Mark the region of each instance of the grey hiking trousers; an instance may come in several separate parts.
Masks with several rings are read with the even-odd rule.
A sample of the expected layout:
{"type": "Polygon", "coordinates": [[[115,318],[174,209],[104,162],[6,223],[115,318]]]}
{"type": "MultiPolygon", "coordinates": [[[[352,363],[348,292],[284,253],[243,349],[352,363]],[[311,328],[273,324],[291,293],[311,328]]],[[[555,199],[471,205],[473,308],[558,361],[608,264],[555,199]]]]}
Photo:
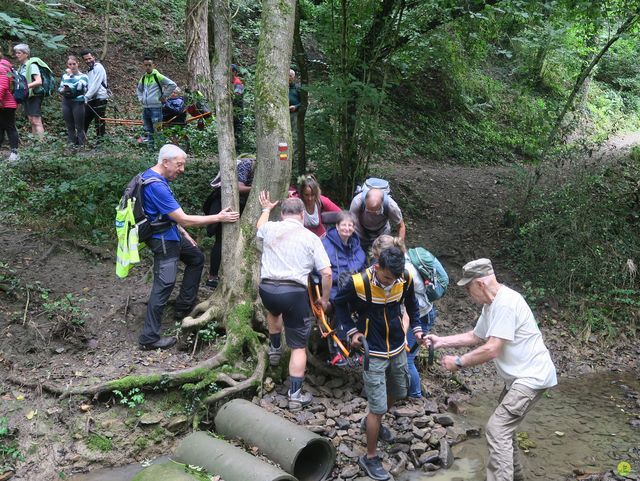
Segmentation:
{"type": "Polygon", "coordinates": [[[147,243],[154,254],[153,283],[147,307],[147,313],[142,333],[139,338],[139,344],[150,344],[159,340],[161,336],[161,322],[164,309],[176,282],[178,270],[178,261],[185,262],[185,268],[182,285],[174,306],[174,311],[190,311],[195,303],[204,264],[204,256],[200,249],[181,237],[181,241],[168,241],[152,238],[147,243]]]}

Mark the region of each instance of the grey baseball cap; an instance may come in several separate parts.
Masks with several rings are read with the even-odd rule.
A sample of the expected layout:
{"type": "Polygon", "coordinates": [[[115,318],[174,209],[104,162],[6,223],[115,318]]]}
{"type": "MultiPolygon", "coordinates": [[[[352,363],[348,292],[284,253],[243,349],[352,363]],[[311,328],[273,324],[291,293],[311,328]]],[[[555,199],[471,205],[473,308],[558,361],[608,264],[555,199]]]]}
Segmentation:
{"type": "Polygon", "coordinates": [[[491,261],[486,258],[481,258],[469,262],[463,266],[463,276],[457,283],[458,286],[464,286],[474,279],[488,276],[494,274],[494,272],[491,261]]]}

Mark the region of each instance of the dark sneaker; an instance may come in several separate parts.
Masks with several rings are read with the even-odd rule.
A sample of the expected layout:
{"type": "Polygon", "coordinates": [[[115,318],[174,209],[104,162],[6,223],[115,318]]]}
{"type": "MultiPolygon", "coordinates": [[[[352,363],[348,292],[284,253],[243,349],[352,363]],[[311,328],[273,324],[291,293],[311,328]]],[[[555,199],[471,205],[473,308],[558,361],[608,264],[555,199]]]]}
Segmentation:
{"type": "Polygon", "coordinates": [[[303,394],[302,389],[300,389],[292,394],[289,390],[288,395],[289,400],[288,405],[290,411],[297,411],[311,403],[313,397],[310,393],[304,392],[303,394]]]}
{"type": "Polygon", "coordinates": [[[208,288],[212,289],[216,289],[218,286],[219,282],[219,278],[215,277],[216,278],[211,278],[206,281],[205,286],[208,288]]]}
{"type": "Polygon", "coordinates": [[[147,344],[140,344],[140,349],[143,350],[168,349],[174,346],[177,341],[175,337],[162,337],[157,341],[153,343],[147,344]]]}
{"type": "Polygon", "coordinates": [[[274,348],[270,343],[268,351],[269,361],[271,366],[278,366],[280,362],[282,355],[284,351],[284,347],[282,343],[279,348],[274,348]]]}
{"type": "MultiPolygon", "coordinates": [[[[381,440],[387,443],[392,443],[395,441],[395,437],[389,428],[381,424],[379,429],[378,440],[381,440]]],[[[362,418],[360,426],[361,432],[366,432],[366,422],[367,416],[362,418]]]]}
{"type": "Polygon", "coordinates": [[[383,468],[381,460],[379,456],[376,456],[372,458],[368,458],[366,454],[358,458],[358,463],[360,467],[364,470],[367,475],[371,478],[378,481],[384,481],[389,479],[390,477],[389,473],[383,468]]]}

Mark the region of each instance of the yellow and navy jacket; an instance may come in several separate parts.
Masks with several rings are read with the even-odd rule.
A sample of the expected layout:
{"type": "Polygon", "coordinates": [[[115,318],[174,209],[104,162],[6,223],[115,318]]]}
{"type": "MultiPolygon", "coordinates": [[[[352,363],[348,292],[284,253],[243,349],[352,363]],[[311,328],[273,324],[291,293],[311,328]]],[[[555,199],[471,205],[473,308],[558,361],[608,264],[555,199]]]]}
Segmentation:
{"type": "Polygon", "coordinates": [[[363,333],[368,341],[370,356],[386,358],[394,357],[402,352],[406,344],[405,333],[402,326],[402,318],[401,305],[404,304],[410,320],[410,328],[415,333],[423,332],[420,325],[418,304],[415,297],[412,277],[407,271],[394,283],[389,291],[378,285],[373,276],[373,269],[370,267],[362,272],[352,275],[348,282],[339,291],[333,301],[335,312],[334,320],[351,336],[357,332],[363,333]],[[357,312],[357,322],[351,316],[352,312],[357,312]]]}

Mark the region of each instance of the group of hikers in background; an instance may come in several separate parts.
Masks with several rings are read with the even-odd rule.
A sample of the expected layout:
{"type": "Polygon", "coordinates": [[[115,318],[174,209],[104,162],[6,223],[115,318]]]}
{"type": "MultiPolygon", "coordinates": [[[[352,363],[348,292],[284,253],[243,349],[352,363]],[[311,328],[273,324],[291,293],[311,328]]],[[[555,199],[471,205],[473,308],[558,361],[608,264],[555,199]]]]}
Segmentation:
{"type": "MultiPolygon", "coordinates": [[[[497,406],[487,425],[486,435],[489,448],[488,481],[523,479],[515,432],[529,410],[538,402],[546,390],[557,384],[556,371],[530,307],[520,294],[497,281],[490,259],[482,258],[467,263],[457,284],[466,288],[469,298],[483,309],[473,330],[441,337],[430,333],[437,318],[433,302],[443,295],[444,270],[435,268],[434,259],[424,248],[405,249],[406,228],[400,208],[391,196],[388,183],[382,179],[368,179],[352,199],[349,210],[343,210],[323,194],[314,175],[304,175],[283,200],[272,200],[268,191],[259,192],[258,199],[263,210],[256,222],[260,264],[259,296],[267,312],[268,354],[270,365],[279,366],[286,346],[290,349],[287,384],[288,408],[295,412],[312,403],[312,395],[303,389],[306,369],[308,339],[317,320],[312,313],[318,310],[332,318],[336,339],[332,346],[329,363],[343,366],[347,359],[335,345],[348,346],[347,355],[364,347],[368,357],[361,371],[369,410],[359,426],[366,435],[366,452],[357,461],[368,477],[382,481],[390,478],[377,451],[377,441],[394,442],[394,433],[382,420],[396,401],[409,397],[420,403],[423,396],[420,375],[414,363],[419,345],[436,349],[475,347],[463,355],[441,355],[441,367],[452,372],[493,360],[505,385],[497,406]],[[313,279],[318,278],[318,296],[310,296],[313,279]],[[272,210],[280,206],[280,220],[270,220],[272,210]]],[[[217,289],[221,254],[221,223],[236,222],[241,214],[222,204],[220,176],[211,181],[212,191],[204,206],[205,215],[189,215],[183,212],[168,184],[184,172],[188,154],[170,143],[161,147],[156,165],[139,175],[147,182],[142,195],[145,215],[152,221],[169,220],[170,228],[153,234],[148,245],[154,253],[154,277],[143,330],[139,340],[141,349],[168,349],[176,344],[176,338],[161,336],[162,314],[176,282],[179,260],[185,264],[183,282],[173,308],[178,321],[194,309],[206,258],[185,228],[192,226],[209,226],[209,234],[216,236],[206,286],[217,289]]],[[[245,206],[250,193],[256,163],[255,159],[239,159],[236,166],[241,209],[245,206]]]]}
{"type": "MultiPolygon", "coordinates": [[[[95,121],[96,136],[98,143],[106,132],[106,115],[111,93],[105,68],[90,49],[84,49],[77,55],[69,55],[58,83],[50,66],[40,58],[32,56],[30,47],[26,44],[19,44],[12,47],[17,66],[12,65],[0,47],[0,145],[8,137],[10,149],[9,161],[18,161],[19,135],[16,126],[16,111],[20,105],[28,121],[33,135],[42,137],[45,131],[42,113],[42,103],[44,98],[58,94],[61,98],[61,109],[67,132],[67,139],[70,145],[81,146],[86,145],[89,126],[95,121]],[[86,73],[82,67],[80,57],[86,67],[86,73]]],[[[187,89],[183,92],[172,79],[158,71],[152,56],[146,55],[143,60],[144,73],[136,84],[137,99],[142,106],[142,123],[143,135],[137,140],[141,143],[149,143],[152,147],[156,135],[163,126],[185,126],[188,114],[196,116],[211,112],[199,91],[192,96],[197,99],[192,107],[184,96],[190,93],[187,89]]],[[[245,88],[237,65],[232,64],[230,68],[233,97],[233,116],[236,150],[240,151],[243,147],[244,101],[245,88]]],[[[295,72],[290,70],[289,100],[291,121],[295,125],[300,104],[299,86],[295,82],[295,72]]],[[[204,123],[198,120],[198,128],[204,128],[204,123]]],[[[117,123],[117,119],[107,119],[117,123]]]]}

